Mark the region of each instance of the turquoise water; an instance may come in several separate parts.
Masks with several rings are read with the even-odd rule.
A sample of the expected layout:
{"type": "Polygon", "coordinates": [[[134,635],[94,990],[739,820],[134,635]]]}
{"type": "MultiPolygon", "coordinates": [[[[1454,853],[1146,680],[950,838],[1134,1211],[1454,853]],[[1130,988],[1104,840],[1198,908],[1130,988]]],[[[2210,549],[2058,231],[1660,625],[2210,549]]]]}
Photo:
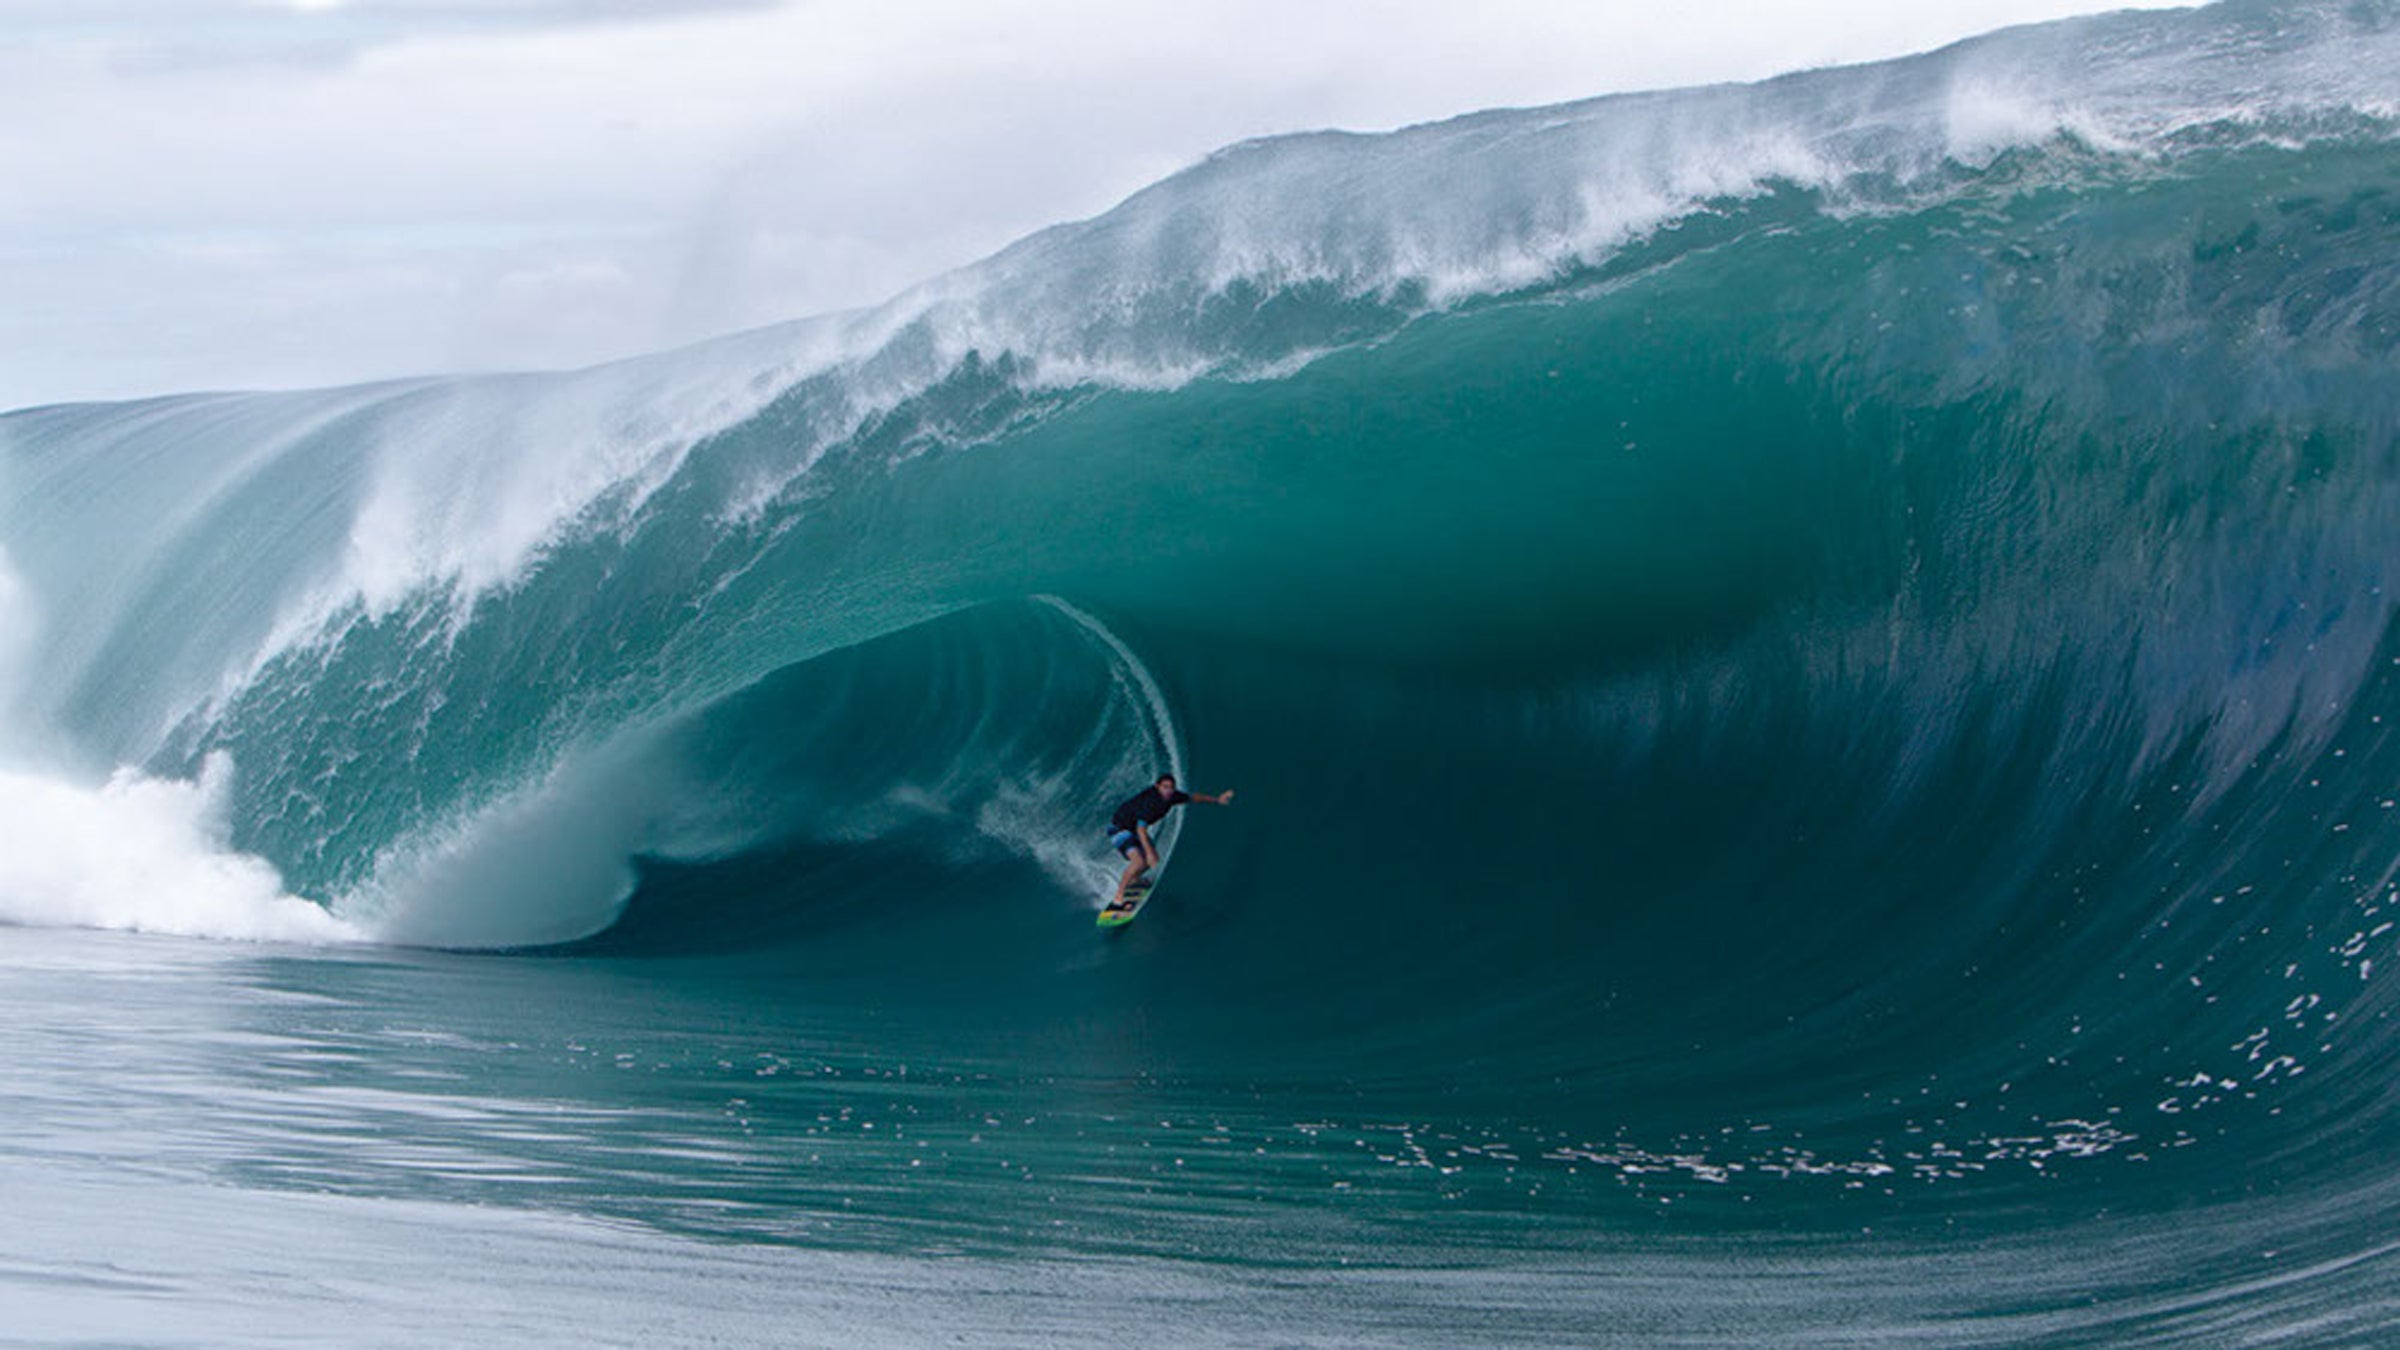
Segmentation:
{"type": "Polygon", "coordinates": [[[1278,1083],[1158,1070],[1156,1018],[1094,1019],[1077,1037],[963,1049],[844,999],[815,1004],[782,979],[752,983],[660,964],[326,951],[36,931],[11,937],[4,962],[15,1031],[0,1277],[12,1344],[553,1344],[1769,1344],[2372,1344],[2390,1324],[2389,1182],[2179,1204],[2101,1160],[2058,1155],[2009,1202],[1959,1198],[1938,1223],[1896,1224],[1885,1188],[1939,1184],[1862,1175],[1733,1177],[1753,1192],[1806,1187],[1808,1224],[1693,1215],[1667,1202],[1693,1189],[1697,1160],[1550,1137],[1525,1121],[1360,1081],[1278,1083]],[[2094,1191],[2114,1191],[2125,1213],[2073,1213],[2094,1191]]]}
{"type": "Polygon", "coordinates": [[[2400,16],[2381,6],[2240,5],[2022,29],[1892,65],[1245,147],[887,305],[592,372],[26,410],[0,420],[0,805],[0,969],[22,1048],[0,1160],[0,1298],[27,1311],[0,1339],[218,1345],[312,1339],[329,1303],[373,1307],[382,1337],[718,1343],[2377,1345],[2393,1335],[2391,1017],[2400,833],[2400,577],[2400,159],[2390,129],[2400,16]],[[1143,919],[1103,936],[1106,809],[1163,767],[1239,803],[1187,812],[1143,919]]]}

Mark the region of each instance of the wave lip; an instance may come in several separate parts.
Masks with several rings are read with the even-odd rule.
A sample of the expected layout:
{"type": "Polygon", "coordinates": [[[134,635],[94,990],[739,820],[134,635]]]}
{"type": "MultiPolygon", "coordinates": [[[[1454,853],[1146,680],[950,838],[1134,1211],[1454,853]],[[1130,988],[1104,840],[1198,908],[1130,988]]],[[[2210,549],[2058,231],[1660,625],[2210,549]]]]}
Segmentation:
{"type": "MultiPolygon", "coordinates": [[[[1541,109],[1489,112],[1379,135],[1309,134],[1239,144],[1087,221],[1059,226],[877,306],[574,374],[409,382],[331,395],[207,397],[101,409],[44,409],[0,419],[20,511],[5,512],[9,548],[57,612],[38,688],[98,687],[50,717],[115,720],[106,754],[141,763],[182,716],[213,716],[278,658],[439,597],[451,623],[592,536],[638,529],[662,494],[717,474],[715,509],[734,522],[772,517],[819,490],[825,459],[846,447],[891,452],[872,434],[972,366],[998,406],[1029,390],[1173,387],[1211,374],[1266,377],[1326,351],[1376,340],[1426,312],[1575,279],[1687,222],[1709,222],[1798,192],[1807,211],[1900,209],[1964,189],[2007,150],[2062,142],[2118,160],[2170,163],[2193,146],[2292,143],[2322,136],[2388,136],[2397,111],[2387,72],[2400,65],[2400,28],[2390,4],[2325,1],[2108,16],[2006,31],[1923,56],[1736,86],[1617,96],[1541,109]],[[199,604],[221,611],[171,664],[111,640],[122,615],[163,623],[199,604]],[[174,527],[102,567],[81,551],[122,499],[142,502],[174,527]],[[231,559],[223,541],[246,530],[287,541],[272,557],[231,559]],[[161,445],[242,445],[242,450],[166,458],[161,445]],[[205,572],[219,592],[197,597],[179,579],[205,572]],[[771,426],[770,452],[732,449],[771,426]]],[[[905,454],[990,428],[938,426],[896,445],[905,454]]]]}
{"type": "Polygon", "coordinates": [[[1041,383],[1156,387],[1227,369],[1260,368],[1385,327],[1410,314],[1542,285],[1592,268],[1670,225],[1785,189],[1802,189],[1836,211],[1920,204],[1962,186],[2008,151],[2061,143],[2112,157],[2166,159],[2192,148],[2390,134],[2400,109],[2388,72],[2400,66],[2400,21],[2390,3],[2230,3],[2187,12],[2120,14],[2006,30],[1918,57],[1786,76],[1754,84],[1611,96],[1547,108],[1485,112],[1383,134],[1317,133],[1267,138],[1230,147],[1089,221],[1056,227],[900,297],[874,315],[875,328],[925,328],[946,370],[968,351],[1015,353],[1041,383]]]}

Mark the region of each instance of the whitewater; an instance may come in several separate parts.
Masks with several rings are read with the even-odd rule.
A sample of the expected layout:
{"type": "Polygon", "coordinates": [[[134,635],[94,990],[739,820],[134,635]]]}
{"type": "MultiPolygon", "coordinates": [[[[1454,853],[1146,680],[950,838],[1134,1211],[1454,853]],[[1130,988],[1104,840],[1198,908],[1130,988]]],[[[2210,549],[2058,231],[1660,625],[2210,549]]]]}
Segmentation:
{"type": "Polygon", "coordinates": [[[19,1054],[0,1091],[0,1345],[315,1343],[338,1312],[361,1344],[2382,1345],[2400,1333],[2395,996],[2400,960],[2400,6],[2302,1],[2072,19],[1871,66],[1232,146],[1090,220],[1060,225],[884,303],[585,371],[20,409],[0,421],[0,996],[19,1054]],[[1241,802],[1187,823],[1140,922],[1103,936],[1107,809],[1162,770],[1241,802]]]}

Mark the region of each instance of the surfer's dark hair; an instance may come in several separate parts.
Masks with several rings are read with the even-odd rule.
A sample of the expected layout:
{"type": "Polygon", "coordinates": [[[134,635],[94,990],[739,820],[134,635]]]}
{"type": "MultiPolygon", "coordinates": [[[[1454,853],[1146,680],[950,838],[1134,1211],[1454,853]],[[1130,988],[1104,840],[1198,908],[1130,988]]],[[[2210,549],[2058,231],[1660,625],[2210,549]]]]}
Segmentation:
{"type": "Polygon", "coordinates": [[[1163,782],[1178,782],[1175,774],[1171,772],[1162,772],[1154,778],[1154,783],[1163,782]]]}

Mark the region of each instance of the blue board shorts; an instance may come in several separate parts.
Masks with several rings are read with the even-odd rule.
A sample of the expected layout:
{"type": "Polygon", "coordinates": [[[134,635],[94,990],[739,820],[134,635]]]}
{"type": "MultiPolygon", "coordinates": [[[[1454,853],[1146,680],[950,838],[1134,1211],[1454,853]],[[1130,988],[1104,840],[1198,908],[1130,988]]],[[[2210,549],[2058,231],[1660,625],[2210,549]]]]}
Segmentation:
{"type": "Polygon", "coordinates": [[[1135,831],[1127,829],[1114,831],[1110,837],[1111,846],[1117,851],[1124,854],[1130,854],[1139,851],[1139,841],[1135,831]]]}

